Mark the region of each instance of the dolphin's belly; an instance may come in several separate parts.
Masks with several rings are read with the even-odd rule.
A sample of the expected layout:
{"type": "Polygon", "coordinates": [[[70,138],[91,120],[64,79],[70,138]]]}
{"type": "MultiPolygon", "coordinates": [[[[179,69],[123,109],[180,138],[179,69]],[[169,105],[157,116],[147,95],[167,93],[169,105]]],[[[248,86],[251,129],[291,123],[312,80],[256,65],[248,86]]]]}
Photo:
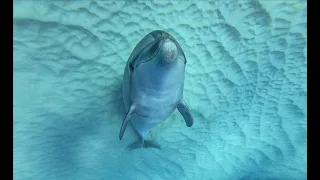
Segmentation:
{"type": "Polygon", "coordinates": [[[133,126],[138,133],[143,136],[147,134],[150,130],[158,125],[167,119],[172,114],[175,109],[173,108],[169,109],[163,109],[159,111],[153,110],[146,111],[142,112],[144,113],[143,115],[139,114],[136,114],[131,117],[131,122],[133,126]]]}
{"type": "Polygon", "coordinates": [[[167,93],[148,94],[143,91],[136,92],[135,97],[134,95],[133,101],[139,110],[135,116],[130,119],[134,127],[141,135],[145,135],[147,133],[153,128],[170,117],[170,116],[176,108],[176,106],[179,101],[180,95],[178,94],[179,90],[178,87],[176,90],[172,89],[167,93]]]}
{"type": "Polygon", "coordinates": [[[170,89],[170,91],[164,92],[149,93],[150,91],[143,90],[139,90],[135,91],[135,95],[132,99],[135,104],[136,105],[137,105],[139,110],[139,114],[142,116],[152,117],[154,119],[165,119],[169,117],[175,109],[181,98],[181,93],[180,95],[181,90],[178,88],[174,88],[176,89],[170,89]]]}
{"type": "Polygon", "coordinates": [[[151,129],[155,127],[159,124],[165,120],[157,119],[155,119],[151,117],[147,117],[138,115],[133,115],[130,120],[134,128],[141,136],[145,136],[151,129]]]}

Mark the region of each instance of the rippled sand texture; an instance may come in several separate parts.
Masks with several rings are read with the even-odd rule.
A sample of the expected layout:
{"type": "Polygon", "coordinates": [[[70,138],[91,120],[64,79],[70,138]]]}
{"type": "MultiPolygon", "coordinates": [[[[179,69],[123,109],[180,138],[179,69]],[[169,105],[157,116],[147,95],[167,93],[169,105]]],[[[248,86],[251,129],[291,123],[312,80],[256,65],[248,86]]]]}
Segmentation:
{"type": "Polygon", "coordinates": [[[174,179],[178,180],[271,179],[287,180],[306,179],[306,21],[306,1],[268,1],[224,0],[211,2],[203,1],[147,1],[133,2],[92,1],[86,0],[74,2],[54,1],[29,1],[22,0],[14,2],[14,180],[61,180],[150,179],[155,180],[174,179]],[[184,50],[188,61],[187,67],[184,96],[195,117],[195,125],[191,128],[186,127],[182,117],[177,111],[165,122],[151,132],[150,137],[161,145],[164,150],[150,149],[141,149],[129,152],[123,149],[137,139],[131,127],[128,127],[121,142],[117,137],[124,114],[121,90],[122,75],[126,61],[134,47],[143,36],[155,29],[165,29],[176,38],[184,50]]]}

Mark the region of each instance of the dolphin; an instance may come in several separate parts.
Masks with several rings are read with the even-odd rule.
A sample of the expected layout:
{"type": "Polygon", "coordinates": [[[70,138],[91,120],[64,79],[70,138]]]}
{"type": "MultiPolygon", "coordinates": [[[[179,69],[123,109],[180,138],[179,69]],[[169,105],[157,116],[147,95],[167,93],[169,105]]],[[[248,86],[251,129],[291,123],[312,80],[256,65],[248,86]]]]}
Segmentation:
{"type": "Polygon", "coordinates": [[[122,139],[129,120],[139,137],[139,140],[128,146],[126,149],[131,150],[139,148],[154,148],[161,149],[160,145],[145,139],[145,137],[150,130],[164,121],[177,109],[185,120],[186,126],[191,127],[194,122],[191,112],[183,99],[183,93],[185,73],[186,59],[185,55],[180,45],[171,35],[164,31],[160,30],[156,30],[147,34],[136,46],[130,56],[126,64],[124,72],[122,90],[124,103],[126,114],[121,126],[119,137],[120,141],[122,139]]]}

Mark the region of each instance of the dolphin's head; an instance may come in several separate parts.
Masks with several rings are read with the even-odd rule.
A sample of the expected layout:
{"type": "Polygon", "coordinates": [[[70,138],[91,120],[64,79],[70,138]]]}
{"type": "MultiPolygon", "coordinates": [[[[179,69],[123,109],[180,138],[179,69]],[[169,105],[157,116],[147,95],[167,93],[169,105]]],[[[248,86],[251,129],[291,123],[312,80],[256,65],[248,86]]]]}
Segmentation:
{"type": "Polygon", "coordinates": [[[145,46],[145,47],[137,57],[136,63],[133,71],[133,75],[135,80],[139,85],[139,87],[145,87],[150,89],[163,90],[170,90],[170,88],[179,86],[183,86],[185,69],[186,59],[184,54],[180,46],[174,38],[167,34],[165,37],[161,36],[157,38],[152,42],[145,46]]]}

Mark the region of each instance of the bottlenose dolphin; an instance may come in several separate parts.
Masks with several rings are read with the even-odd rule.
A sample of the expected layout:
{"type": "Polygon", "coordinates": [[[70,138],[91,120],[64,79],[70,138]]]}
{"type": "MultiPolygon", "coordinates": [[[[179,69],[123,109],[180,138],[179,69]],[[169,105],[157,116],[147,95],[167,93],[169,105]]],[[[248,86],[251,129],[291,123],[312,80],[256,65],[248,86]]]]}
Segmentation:
{"type": "Polygon", "coordinates": [[[187,126],[191,127],[194,121],[189,109],[183,99],[183,93],[185,73],[186,59],[184,52],[179,44],[171,35],[164,31],[158,30],[149,33],[137,44],[130,56],[126,64],[124,72],[122,91],[126,114],[121,127],[119,135],[119,139],[121,140],[125,131],[128,122],[130,121],[139,136],[139,140],[128,146],[127,149],[131,150],[139,148],[149,148],[149,147],[161,149],[159,145],[150,141],[145,140],[145,136],[151,129],[167,119],[174,111],[176,107],[183,117],[187,126]]]}

